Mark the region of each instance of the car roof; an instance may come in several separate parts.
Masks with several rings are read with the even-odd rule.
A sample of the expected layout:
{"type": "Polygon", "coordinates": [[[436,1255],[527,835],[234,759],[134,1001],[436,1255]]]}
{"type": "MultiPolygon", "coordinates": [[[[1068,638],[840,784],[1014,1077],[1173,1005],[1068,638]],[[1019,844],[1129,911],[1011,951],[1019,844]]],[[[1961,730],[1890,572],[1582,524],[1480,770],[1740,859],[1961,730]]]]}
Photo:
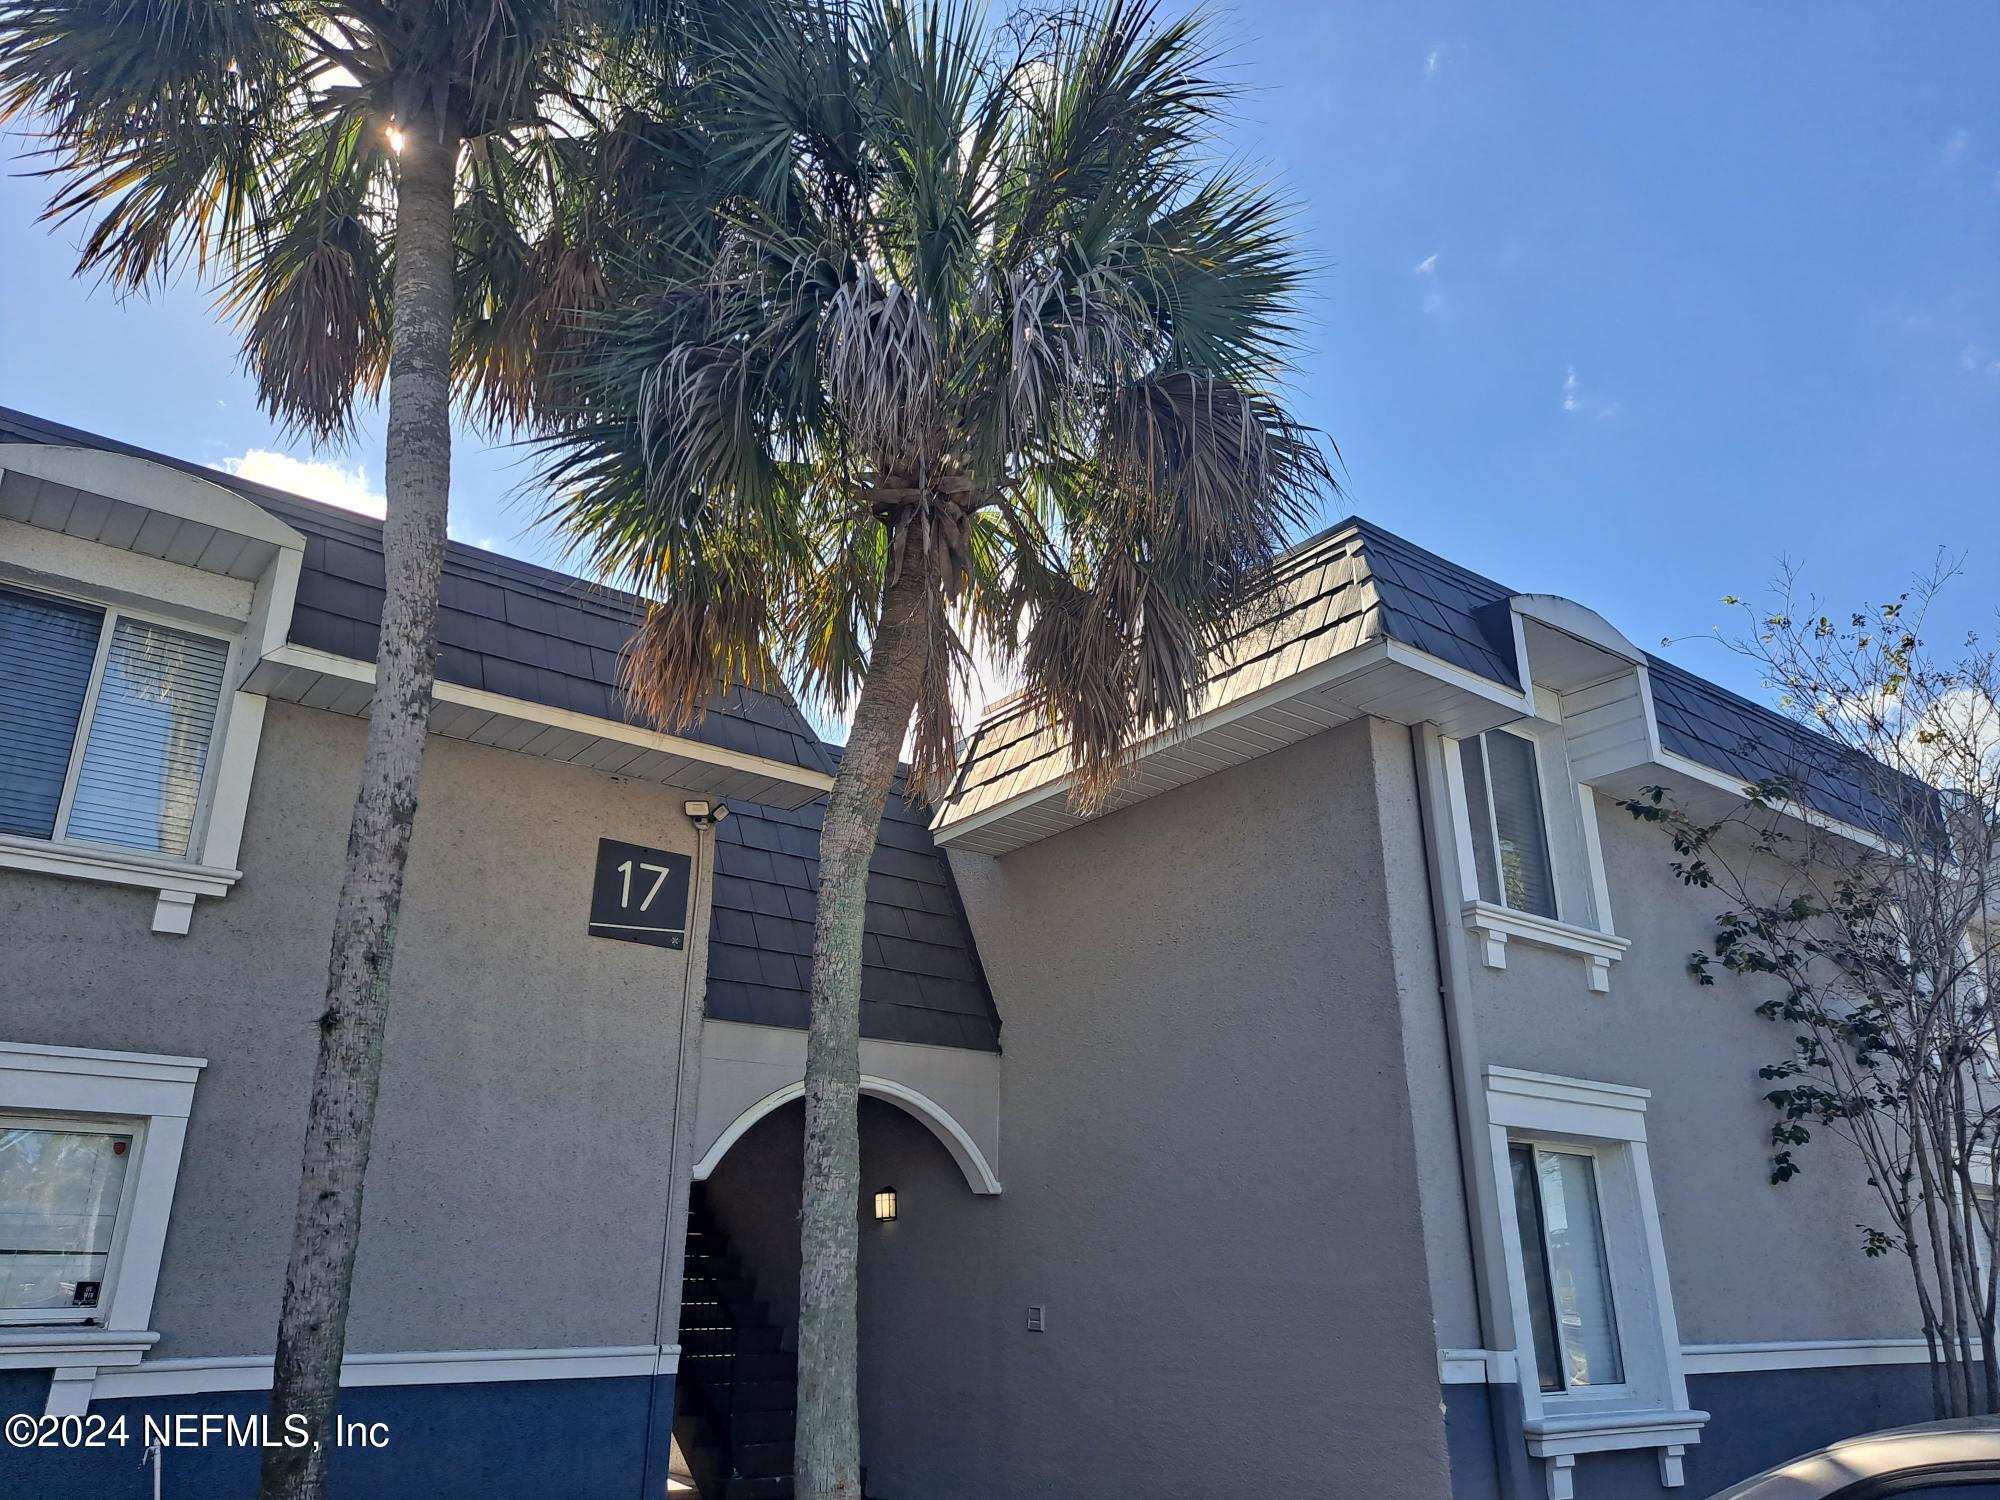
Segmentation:
{"type": "Polygon", "coordinates": [[[1860,1481],[1934,1465],[2000,1463],[2000,1417],[1981,1416],[1910,1425],[1845,1439],[1777,1466],[1717,1494],[1712,1500],[1819,1500],[1860,1481]]]}

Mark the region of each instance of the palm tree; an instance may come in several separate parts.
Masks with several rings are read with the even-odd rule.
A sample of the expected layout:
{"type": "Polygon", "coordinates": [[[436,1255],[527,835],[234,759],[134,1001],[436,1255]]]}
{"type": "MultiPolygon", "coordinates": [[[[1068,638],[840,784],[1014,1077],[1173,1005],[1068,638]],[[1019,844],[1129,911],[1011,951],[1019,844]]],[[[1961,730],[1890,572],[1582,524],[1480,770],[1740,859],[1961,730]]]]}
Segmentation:
{"type": "Polygon", "coordinates": [[[312,1445],[265,1450],[264,1497],[323,1494],[370,1147],[400,903],[433,681],[438,585],[445,545],[454,386],[488,418],[511,418],[532,395],[531,364],[563,341],[564,317],[601,287],[590,249],[591,205],[607,202],[654,122],[623,104],[671,32],[657,13],[600,0],[0,0],[0,114],[40,131],[45,172],[58,181],[45,218],[89,220],[78,267],[139,290],[190,267],[217,279],[266,409],[319,440],[349,432],[355,399],[388,389],[384,603],[372,711],[335,920],[271,1400],[276,1431],[288,1413],[307,1417],[312,1445]]]}
{"type": "Polygon", "coordinates": [[[868,864],[906,732],[917,794],[942,791],[954,765],[954,684],[976,648],[1017,669],[1031,705],[1068,737],[1080,799],[1101,798],[1135,736],[1185,721],[1200,690],[1203,660],[1241,620],[1284,537],[1332,483],[1319,446],[1277,399],[1303,273],[1281,202],[1207,153],[1232,92],[1216,82],[1205,21],[1159,19],[1148,0],[1088,0],[1078,11],[1018,16],[999,29],[955,0],[806,0],[733,8],[706,37],[715,100],[694,166],[663,183],[651,260],[619,269],[607,312],[550,380],[552,513],[585,561],[655,597],[629,654],[630,688],[657,720],[679,725],[698,713],[713,684],[781,661],[804,694],[853,719],[824,817],[807,1063],[796,1463],[801,1496],[857,1497],[858,997],[868,864]]]}

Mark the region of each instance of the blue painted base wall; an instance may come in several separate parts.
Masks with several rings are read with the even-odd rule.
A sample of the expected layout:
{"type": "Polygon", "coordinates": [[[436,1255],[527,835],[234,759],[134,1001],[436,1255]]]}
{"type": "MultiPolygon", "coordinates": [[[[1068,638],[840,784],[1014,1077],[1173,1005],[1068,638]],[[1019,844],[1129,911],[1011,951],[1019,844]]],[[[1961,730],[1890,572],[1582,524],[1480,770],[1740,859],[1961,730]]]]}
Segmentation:
{"type": "MultiPolygon", "coordinates": [[[[1690,1376],[1688,1382],[1691,1406],[1711,1413],[1700,1444],[1686,1450],[1684,1488],[1669,1491],[1661,1486],[1654,1451],[1579,1456],[1575,1471],[1576,1500],[1699,1500],[1734,1482],[1840,1438],[1932,1418],[1928,1369],[1923,1365],[1889,1365],[1690,1376]]],[[[1454,1500],[1542,1500],[1541,1465],[1526,1458],[1516,1398],[1509,1413],[1508,1388],[1453,1384],[1443,1388],[1454,1500]],[[1503,1464],[1514,1468],[1511,1482],[1502,1475],[1503,1464]]]]}
{"type": "Polygon", "coordinates": [[[1690,1403],[1713,1414],[1699,1447],[1689,1450],[1686,1464],[1690,1489],[1697,1497],[1842,1437],[1932,1419],[1929,1368],[1924,1363],[1695,1376],[1688,1379],[1690,1403]]]}
{"type": "MultiPolygon", "coordinates": [[[[383,1450],[345,1448],[333,1460],[333,1491],[342,1500],[656,1500],[663,1492],[673,1407],[672,1376],[658,1378],[580,1379],[352,1389],[342,1393],[340,1414],[351,1422],[387,1423],[389,1443],[383,1450]]],[[[267,1410],[267,1393],[240,1392],[93,1402],[91,1413],[128,1419],[128,1445],[86,1453],[0,1448],[0,1497],[11,1500],[151,1500],[151,1470],[141,1468],[143,1418],[185,1413],[254,1416],[267,1410]]],[[[163,1455],[162,1500],[250,1500],[257,1488],[260,1452],[214,1443],[200,1448],[169,1448],[163,1455]]],[[[0,1372],[0,1418],[16,1412],[42,1413],[50,1380],[46,1372],[0,1372]]]]}

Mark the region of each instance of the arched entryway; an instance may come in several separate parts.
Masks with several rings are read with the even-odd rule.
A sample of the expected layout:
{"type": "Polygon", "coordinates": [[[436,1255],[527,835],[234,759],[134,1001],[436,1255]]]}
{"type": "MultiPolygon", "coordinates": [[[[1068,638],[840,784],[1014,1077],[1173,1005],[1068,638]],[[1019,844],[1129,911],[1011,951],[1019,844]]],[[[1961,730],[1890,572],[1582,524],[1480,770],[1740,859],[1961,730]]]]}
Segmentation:
{"type": "MultiPolygon", "coordinates": [[[[799,1262],[798,1226],[804,1114],[801,1085],[790,1084],[742,1111],[696,1163],[690,1203],[675,1432],[681,1467],[707,1500],[785,1500],[790,1494],[799,1262]]],[[[967,1132],[933,1101],[909,1087],[878,1078],[866,1080],[860,1107],[862,1178],[855,1209],[861,1228],[860,1351],[864,1466],[910,1398],[902,1388],[932,1356],[937,1319],[919,1310],[951,1301],[968,1270],[965,1246],[981,1241],[1000,1184],[967,1132]],[[886,1188],[895,1193],[895,1220],[876,1219],[874,1196],[886,1188]]]]}
{"type": "MultiPolygon", "coordinates": [[[[997,1195],[1002,1189],[990,1163],[968,1132],[942,1105],[913,1087],[882,1077],[863,1075],[860,1086],[861,1095],[897,1106],[927,1127],[952,1156],[974,1194],[997,1195]]],[[[722,1132],[697,1161],[692,1171],[694,1181],[705,1182],[733,1145],[759,1121],[788,1104],[803,1098],[803,1081],[786,1084],[742,1111],[722,1132]]]]}

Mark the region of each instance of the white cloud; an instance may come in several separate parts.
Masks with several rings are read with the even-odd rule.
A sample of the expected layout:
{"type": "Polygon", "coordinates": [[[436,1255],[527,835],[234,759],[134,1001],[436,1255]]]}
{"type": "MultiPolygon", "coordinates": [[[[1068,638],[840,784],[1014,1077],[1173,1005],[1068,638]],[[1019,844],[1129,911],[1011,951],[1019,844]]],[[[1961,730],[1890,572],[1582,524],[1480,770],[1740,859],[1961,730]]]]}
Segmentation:
{"type": "Polygon", "coordinates": [[[1433,252],[1412,267],[1412,274],[1418,278],[1429,288],[1421,299],[1421,309],[1426,316],[1437,317],[1444,313],[1447,299],[1437,285],[1440,252],[1433,252]]]}
{"type": "Polygon", "coordinates": [[[1574,365],[1569,365],[1561,389],[1561,410],[1600,421],[1615,417],[1621,409],[1621,402],[1605,397],[1584,386],[1580,380],[1574,365]]]}
{"type": "Polygon", "coordinates": [[[1958,357],[1959,366],[1967,375],[2000,378],[2000,357],[1983,345],[1972,343],[1962,347],[1958,357]]]}
{"type": "Polygon", "coordinates": [[[1965,155],[1971,143],[1971,133],[1966,127],[1959,127],[1948,136],[1940,150],[1940,165],[1946,168],[1954,167],[1965,155]]]}
{"type": "Polygon", "coordinates": [[[1440,45],[1430,49],[1426,55],[1424,69],[1426,79],[1433,77],[1437,74],[1441,61],[1444,48],[1440,45]]]}
{"type": "Polygon", "coordinates": [[[349,467],[323,460],[306,460],[270,450],[252,449],[241,455],[224,459],[216,466],[232,475],[380,519],[386,512],[386,496],[371,486],[365,465],[359,464],[349,467]]]}
{"type": "MultiPolygon", "coordinates": [[[[386,512],[386,496],[371,485],[365,465],[344,466],[330,461],[301,459],[271,450],[252,449],[239,456],[226,458],[215,465],[229,474],[381,520],[386,512]]],[[[455,524],[447,523],[448,538],[490,551],[503,550],[497,537],[490,535],[472,537],[455,524]]]]}

